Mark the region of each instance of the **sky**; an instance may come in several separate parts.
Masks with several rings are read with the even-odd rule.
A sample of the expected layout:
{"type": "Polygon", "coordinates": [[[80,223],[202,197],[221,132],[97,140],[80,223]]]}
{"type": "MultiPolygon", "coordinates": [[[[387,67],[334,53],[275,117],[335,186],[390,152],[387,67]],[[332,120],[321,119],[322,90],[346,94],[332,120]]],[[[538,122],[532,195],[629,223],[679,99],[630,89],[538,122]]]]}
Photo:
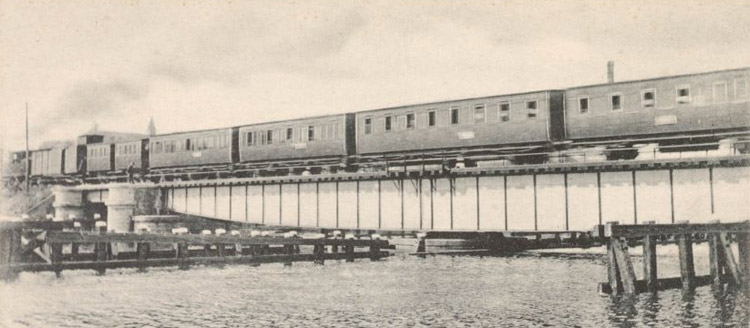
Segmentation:
{"type": "Polygon", "coordinates": [[[102,130],[145,133],[149,118],[153,117],[159,133],[231,126],[325,114],[341,113],[418,103],[565,87],[606,82],[606,61],[615,60],[615,80],[627,80],[750,66],[750,1],[496,1],[156,1],[80,1],[0,0],[0,148],[7,151],[24,149],[24,107],[28,102],[31,149],[44,141],[72,139],[96,125],[102,130]]]}

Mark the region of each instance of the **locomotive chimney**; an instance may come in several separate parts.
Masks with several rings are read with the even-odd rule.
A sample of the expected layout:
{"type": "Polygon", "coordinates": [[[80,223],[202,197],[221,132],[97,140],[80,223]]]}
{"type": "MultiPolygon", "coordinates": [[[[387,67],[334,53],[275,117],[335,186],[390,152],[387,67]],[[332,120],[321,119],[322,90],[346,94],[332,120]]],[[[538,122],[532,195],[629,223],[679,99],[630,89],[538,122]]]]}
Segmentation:
{"type": "Polygon", "coordinates": [[[607,64],[607,75],[608,83],[614,83],[614,61],[610,60],[607,64]]]}

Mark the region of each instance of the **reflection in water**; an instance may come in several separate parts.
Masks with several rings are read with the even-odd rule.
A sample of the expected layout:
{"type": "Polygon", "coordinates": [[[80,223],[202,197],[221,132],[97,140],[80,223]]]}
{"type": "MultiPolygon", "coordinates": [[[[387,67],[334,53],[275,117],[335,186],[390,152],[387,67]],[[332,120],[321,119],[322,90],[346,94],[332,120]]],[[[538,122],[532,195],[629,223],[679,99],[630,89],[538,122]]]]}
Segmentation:
{"type": "MultiPolygon", "coordinates": [[[[668,327],[732,325],[747,328],[750,305],[746,294],[737,293],[714,297],[710,287],[701,287],[688,296],[675,289],[632,297],[607,297],[597,294],[596,283],[606,280],[606,264],[602,257],[428,257],[424,259],[399,255],[379,262],[358,261],[353,264],[327,260],[324,266],[302,263],[289,267],[277,264],[254,267],[236,265],[223,268],[199,267],[186,271],[171,269],[150,269],[145,274],[132,270],[112,270],[102,277],[90,271],[64,271],[61,279],[56,279],[53,273],[22,274],[19,282],[0,284],[0,325],[44,327],[133,327],[314,326],[337,327],[366,326],[491,326],[510,327],[553,326],[557,327],[648,326],[668,327]]],[[[676,268],[677,261],[661,259],[676,268]]],[[[680,273],[664,271],[665,276],[674,276],[680,273]]]]}

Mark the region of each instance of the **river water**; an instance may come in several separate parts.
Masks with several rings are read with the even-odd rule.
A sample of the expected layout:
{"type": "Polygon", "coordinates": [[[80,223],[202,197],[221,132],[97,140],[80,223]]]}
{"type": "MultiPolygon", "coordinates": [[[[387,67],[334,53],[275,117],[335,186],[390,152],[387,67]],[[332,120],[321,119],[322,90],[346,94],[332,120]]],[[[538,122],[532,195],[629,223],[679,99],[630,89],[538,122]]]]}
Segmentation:
{"type": "MultiPolygon", "coordinates": [[[[14,283],[0,283],[0,324],[11,327],[292,327],[400,327],[423,326],[450,327],[606,327],[655,327],[750,326],[750,299],[740,293],[715,294],[710,287],[700,287],[694,293],[677,290],[661,291],[657,295],[643,294],[633,298],[602,296],[597,293],[597,283],[606,280],[605,256],[588,254],[547,256],[521,255],[510,257],[463,257],[438,256],[422,259],[399,253],[395,256],[376,262],[359,260],[354,263],[331,261],[322,266],[309,263],[296,263],[290,268],[277,263],[258,266],[196,267],[186,271],[171,269],[154,269],[142,274],[133,270],[109,270],[105,276],[98,276],[91,271],[65,271],[59,280],[51,273],[25,273],[14,283]]],[[[662,277],[679,275],[677,258],[661,256],[659,268],[662,277]]],[[[696,253],[697,274],[705,274],[707,260],[696,253]]],[[[640,258],[635,257],[636,272],[640,273],[640,258]]]]}

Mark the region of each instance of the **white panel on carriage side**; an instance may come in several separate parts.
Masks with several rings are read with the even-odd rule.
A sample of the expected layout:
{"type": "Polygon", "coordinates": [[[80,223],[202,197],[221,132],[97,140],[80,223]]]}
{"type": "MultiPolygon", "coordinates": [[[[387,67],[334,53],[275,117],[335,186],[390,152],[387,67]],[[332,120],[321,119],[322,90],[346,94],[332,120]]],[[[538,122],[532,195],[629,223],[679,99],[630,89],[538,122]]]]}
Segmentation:
{"type": "Polygon", "coordinates": [[[297,184],[282,184],[281,207],[281,224],[287,226],[298,226],[298,193],[297,184]]]}
{"type": "Polygon", "coordinates": [[[566,230],[566,212],[565,185],[565,176],[562,174],[541,174],[537,176],[537,226],[539,230],[556,230],[554,231],[566,230]]]}
{"type": "Polygon", "coordinates": [[[192,187],[187,189],[187,205],[186,212],[190,214],[200,215],[200,204],[201,206],[200,197],[200,191],[198,187],[192,187]]]}
{"type": "Polygon", "coordinates": [[[216,214],[215,211],[215,204],[216,200],[215,195],[215,191],[214,187],[201,187],[201,202],[200,215],[208,217],[214,218],[216,214]]]}
{"type": "Polygon", "coordinates": [[[679,169],[673,170],[673,186],[674,200],[675,222],[687,220],[693,223],[704,223],[712,220],[711,209],[711,196],[709,170],[707,169],[679,169]]]}
{"type": "Polygon", "coordinates": [[[185,213],[186,211],[186,207],[187,189],[185,188],[175,188],[174,191],[174,199],[173,204],[174,202],[173,210],[179,213],[185,213]]]}
{"type": "Polygon", "coordinates": [[[319,185],[319,224],[318,226],[326,228],[337,228],[337,222],[337,183],[333,182],[321,182],[319,185]]]}
{"type": "Polygon", "coordinates": [[[420,203],[419,184],[419,180],[413,179],[405,179],[403,188],[404,205],[403,209],[404,223],[404,229],[411,229],[415,230],[420,228],[420,203]]]}
{"type": "Polygon", "coordinates": [[[713,168],[714,197],[714,218],[726,222],[740,221],[750,219],[750,168],[742,167],[733,167],[729,168],[713,168]]]}
{"type": "Polygon", "coordinates": [[[101,194],[100,197],[102,201],[103,202],[108,199],[109,195],[109,190],[108,190],[104,189],[106,190],[101,190],[101,194]]]}
{"type": "Polygon", "coordinates": [[[166,202],[165,206],[169,209],[174,209],[174,200],[173,193],[174,189],[163,189],[165,192],[166,202]]]}
{"type": "Polygon", "coordinates": [[[246,186],[231,186],[231,220],[233,221],[246,222],[246,203],[247,199],[246,194],[246,186]]]}
{"type": "Polygon", "coordinates": [[[597,185],[597,175],[594,173],[570,173],[568,177],[568,221],[570,230],[586,231],[591,230],[594,226],[599,224],[599,199],[597,185]]]}
{"type": "Polygon", "coordinates": [[[601,177],[602,217],[603,222],[617,221],[621,224],[635,224],[634,209],[634,199],[632,179],[632,172],[602,172],[601,177]]]}
{"type": "Polygon", "coordinates": [[[380,218],[379,217],[379,198],[378,181],[359,181],[359,228],[365,228],[376,229],[380,228],[379,223],[380,218]]]}
{"type": "Polygon", "coordinates": [[[338,209],[339,213],[338,228],[346,228],[357,229],[357,209],[357,182],[339,182],[339,194],[338,209]]]}
{"type": "Polygon", "coordinates": [[[281,225],[280,216],[280,203],[281,199],[280,190],[280,184],[269,184],[264,186],[264,203],[263,201],[264,209],[264,215],[263,220],[264,224],[269,225],[281,225]]]}
{"type": "Polygon", "coordinates": [[[446,178],[434,178],[433,199],[433,224],[435,230],[451,230],[451,206],[450,181],[446,178]]]}
{"type": "Polygon", "coordinates": [[[230,219],[230,187],[226,186],[221,186],[216,188],[216,218],[228,220],[230,219]]]}
{"type": "Polygon", "coordinates": [[[463,178],[455,178],[455,190],[453,200],[453,208],[454,230],[477,230],[477,189],[476,187],[477,181],[475,177],[467,177],[463,178]]]}
{"type": "Polygon", "coordinates": [[[401,180],[381,180],[381,229],[401,229],[402,217],[402,208],[400,186],[401,182],[409,183],[401,180]]]}
{"type": "Polygon", "coordinates": [[[636,171],[636,205],[638,221],[640,223],[647,221],[655,221],[660,224],[666,224],[672,222],[669,170],[652,170],[650,171],[636,171]]]}
{"type": "Polygon", "coordinates": [[[304,183],[299,185],[300,191],[300,226],[307,227],[317,227],[317,190],[316,183],[304,183]]]}
{"type": "Polygon", "coordinates": [[[420,217],[420,229],[424,230],[428,230],[433,228],[433,219],[432,215],[433,211],[432,198],[432,181],[429,179],[421,179],[422,192],[421,195],[422,211],[420,217]]]}
{"type": "Polygon", "coordinates": [[[505,191],[505,182],[503,176],[488,176],[479,178],[480,225],[479,230],[505,230],[505,201],[504,197],[505,191]]]}
{"type": "Polygon", "coordinates": [[[260,185],[248,185],[247,202],[248,222],[253,223],[263,223],[263,214],[264,210],[263,193],[264,186],[260,185]]]}
{"type": "Polygon", "coordinates": [[[534,203],[534,183],[532,175],[520,175],[518,176],[507,176],[507,183],[508,219],[508,230],[534,230],[535,226],[535,220],[534,216],[535,212],[534,203]]]}

